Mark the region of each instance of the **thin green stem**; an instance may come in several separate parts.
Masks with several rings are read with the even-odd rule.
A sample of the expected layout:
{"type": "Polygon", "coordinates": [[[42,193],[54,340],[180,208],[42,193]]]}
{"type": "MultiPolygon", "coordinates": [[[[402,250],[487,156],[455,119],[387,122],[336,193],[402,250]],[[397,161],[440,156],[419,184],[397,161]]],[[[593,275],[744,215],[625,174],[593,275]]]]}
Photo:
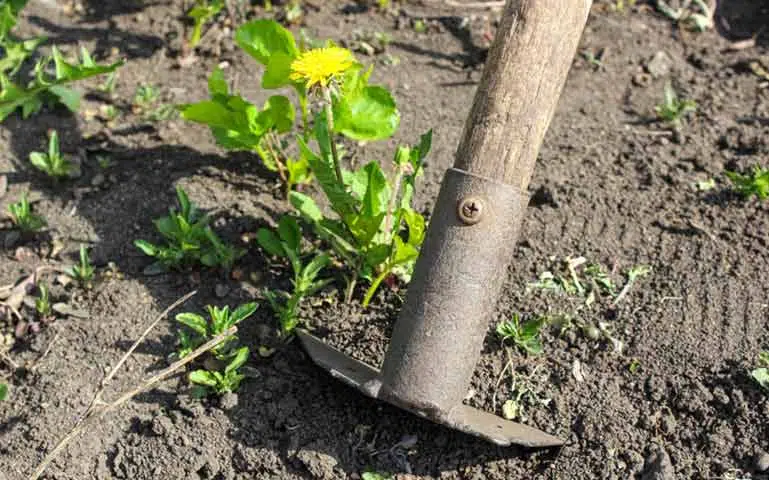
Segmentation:
{"type": "Polygon", "coordinates": [[[298,93],[300,107],[303,127],[303,137],[306,142],[309,138],[310,134],[309,123],[309,119],[308,102],[307,95],[306,91],[298,93]]]}
{"type": "Polygon", "coordinates": [[[380,284],[389,276],[391,272],[391,268],[385,268],[375,279],[370,286],[367,291],[363,300],[363,308],[368,307],[370,302],[377,290],[380,284]]]}
{"type": "Polygon", "coordinates": [[[335,142],[333,136],[333,130],[334,126],[331,93],[330,89],[327,87],[322,87],[323,96],[324,98],[326,119],[330,142],[330,146],[336,174],[338,182],[342,185],[344,185],[343,176],[341,167],[335,142]]]}

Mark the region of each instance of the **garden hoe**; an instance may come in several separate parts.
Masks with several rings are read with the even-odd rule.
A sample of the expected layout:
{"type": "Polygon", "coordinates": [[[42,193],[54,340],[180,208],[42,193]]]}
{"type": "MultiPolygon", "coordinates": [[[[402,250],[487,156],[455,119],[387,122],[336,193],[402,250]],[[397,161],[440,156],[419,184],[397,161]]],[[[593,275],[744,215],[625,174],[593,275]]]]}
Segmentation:
{"type": "Polygon", "coordinates": [[[542,431],[498,417],[463,404],[511,258],[528,201],[527,188],[542,140],[552,117],[591,6],[591,0],[508,0],[456,154],[455,165],[446,172],[421,252],[381,370],[348,357],[305,332],[298,332],[301,342],[314,361],[332,375],[369,396],[388,402],[425,418],[500,445],[516,444],[528,447],[560,446],[563,441],[542,431]]]}

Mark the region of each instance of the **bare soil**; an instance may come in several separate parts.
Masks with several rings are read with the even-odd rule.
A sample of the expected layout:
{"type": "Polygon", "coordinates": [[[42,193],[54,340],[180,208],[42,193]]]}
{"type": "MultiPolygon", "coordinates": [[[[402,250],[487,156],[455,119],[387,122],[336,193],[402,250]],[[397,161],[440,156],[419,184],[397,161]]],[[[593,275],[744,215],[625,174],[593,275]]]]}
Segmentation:
{"type": "MultiPolygon", "coordinates": [[[[371,469],[404,478],[481,479],[769,478],[760,460],[769,450],[769,398],[747,375],[761,349],[769,348],[769,204],[735,196],[722,172],[766,163],[769,152],[769,82],[749,69],[750,61],[767,59],[769,4],[763,1],[719,1],[716,32],[692,33],[679,28],[644,4],[620,13],[597,1],[579,48],[604,53],[601,67],[576,57],[529,188],[532,198],[496,317],[489,319],[489,334],[467,402],[496,414],[510,394],[509,381],[497,382],[508,358],[492,331],[497,322],[517,312],[529,315],[556,313],[568,301],[525,289],[556,258],[581,255],[614,269],[616,279],[630,265],[651,265],[654,274],[641,280],[617,308],[596,313],[592,320],[607,321],[627,347],[618,355],[608,343],[549,329],[544,336],[545,355],[513,357],[517,373],[545,372],[538,389],[551,402],[530,407],[526,422],[568,440],[564,448],[535,451],[497,447],[360,396],[316,368],[295,342],[279,349],[273,357],[249,360],[253,373],[235,396],[199,402],[191,398],[183,375],[141,395],[90,430],[51,465],[46,478],[354,479],[371,469]],[[652,118],[668,79],[683,97],[695,99],[699,108],[676,139],[652,118]],[[734,50],[729,47],[756,34],[756,46],[734,50]],[[669,57],[668,67],[648,64],[660,51],[669,57]],[[714,177],[714,188],[703,192],[694,184],[714,177]],[[580,381],[572,374],[576,360],[583,367],[580,381]]],[[[270,268],[258,248],[242,239],[287,211],[275,179],[250,155],[220,152],[206,129],[177,119],[152,123],[130,108],[137,85],[154,84],[167,104],[204,98],[208,73],[219,63],[245,97],[261,102],[257,64],[233,45],[224,15],[205,37],[197,63],[180,69],[178,55],[183,22],[181,1],[85,1],[78,12],[52,0],[32,0],[19,27],[20,34],[42,34],[60,46],[87,45],[103,59],[126,57],[113,99],[96,92],[97,81],[83,87],[90,92],[79,115],[50,110],[25,121],[13,115],[0,127],[0,170],[10,182],[1,209],[27,191],[49,223],[47,234],[19,243],[1,241],[0,283],[11,283],[40,265],[60,261],[48,257],[55,242],[64,242],[61,262],[73,262],[79,243],[87,243],[102,274],[92,289],[54,287],[54,296],[87,313],[87,318],[60,318],[35,334],[18,340],[0,365],[0,376],[10,384],[10,398],[0,404],[0,478],[24,478],[84,411],[102,376],[158,313],[190,289],[200,292],[178,311],[200,311],[206,304],[235,305],[260,297],[263,287],[286,286],[286,274],[270,268]],[[192,199],[214,216],[216,229],[229,241],[249,249],[237,266],[245,273],[239,281],[208,271],[148,276],[142,273],[150,261],[131,244],[135,238],[158,239],[151,222],[174,203],[174,185],[183,185],[192,199]],[[64,151],[82,160],[82,177],[55,185],[29,167],[28,152],[43,149],[46,129],[58,129],[64,151]],[[104,103],[115,103],[122,114],[110,125],[93,115],[104,103]],[[100,156],[111,160],[106,170],[97,164],[100,156]]],[[[360,58],[376,65],[374,79],[391,87],[403,115],[400,132],[395,140],[360,147],[360,156],[388,161],[396,141],[413,142],[428,128],[435,128],[434,145],[418,197],[419,208],[430,211],[444,170],[450,166],[478,80],[486,41],[497,14],[408,3],[392,16],[335,0],[308,5],[303,28],[314,38],[350,41],[355,32],[385,32],[393,38],[386,54],[360,58]],[[428,32],[416,33],[410,23],[424,18],[428,32]]],[[[375,365],[381,361],[404,291],[383,292],[369,310],[343,305],[333,292],[304,316],[318,334],[347,353],[375,365]]],[[[113,384],[116,391],[165,366],[175,346],[175,325],[166,321],[142,345],[113,384]]],[[[242,341],[254,347],[270,341],[276,324],[266,302],[241,329],[242,341]]]]}

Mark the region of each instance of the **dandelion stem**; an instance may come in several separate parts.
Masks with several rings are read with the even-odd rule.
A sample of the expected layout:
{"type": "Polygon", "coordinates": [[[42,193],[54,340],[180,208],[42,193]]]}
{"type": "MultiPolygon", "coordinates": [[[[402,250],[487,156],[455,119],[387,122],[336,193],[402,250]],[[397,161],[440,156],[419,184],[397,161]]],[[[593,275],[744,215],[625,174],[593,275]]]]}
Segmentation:
{"type": "Polygon", "coordinates": [[[330,147],[334,164],[334,166],[338,182],[342,185],[344,184],[342,171],[335,142],[333,136],[333,130],[334,126],[332,102],[330,89],[326,86],[322,86],[322,90],[325,103],[325,113],[330,142],[330,147]]]}

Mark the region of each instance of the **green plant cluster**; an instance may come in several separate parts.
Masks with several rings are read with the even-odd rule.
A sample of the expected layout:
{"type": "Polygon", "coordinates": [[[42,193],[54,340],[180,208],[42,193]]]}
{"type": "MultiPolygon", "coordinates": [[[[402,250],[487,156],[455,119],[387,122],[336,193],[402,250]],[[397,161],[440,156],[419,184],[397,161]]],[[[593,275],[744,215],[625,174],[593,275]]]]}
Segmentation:
{"type": "Polygon", "coordinates": [[[162,269],[177,269],[194,265],[201,265],[209,267],[220,267],[228,271],[234,263],[244,252],[223,242],[216,234],[210,226],[210,218],[204,214],[191,202],[182,187],[177,186],[176,190],[179,210],[173,208],[169,209],[169,215],[154,221],[156,228],[166,241],[165,245],[156,245],[143,240],[135,240],[134,245],[147,255],[157,259],[156,266],[162,269]]]}
{"type": "Polygon", "coordinates": [[[736,191],[747,198],[755,196],[762,200],[769,198],[769,170],[757,165],[748,173],[744,174],[729,171],[725,172],[726,175],[732,183],[736,191]]]}
{"type": "Polygon", "coordinates": [[[10,32],[17,23],[18,15],[29,0],[4,0],[0,5],[0,48],[6,53],[0,62],[0,122],[19,108],[24,119],[36,113],[45,105],[62,104],[75,113],[79,108],[81,94],[67,85],[74,82],[114,71],[124,63],[122,61],[107,65],[98,65],[85,48],[81,48],[80,57],[72,61],[66,60],[60,51],[54,46],[50,55],[40,57],[34,65],[32,80],[25,82],[21,75],[22,67],[27,60],[35,56],[38,47],[46,38],[39,37],[24,40],[16,39],[10,32]]]}
{"type": "Polygon", "coordinates": [[[30,203],[25,193],[18,202],[9,204],[8,210],[11,221],[16,228],[22,233],[32,233],[37,232],[44,228],[47,224],[46,220],[41,216],[33,213],[30,203]]]}
{"type": "Polygon", "coordinates": [[[218,144],[226,149],[251,151],[258,155],[268,169],[277,172],[286,187],[290,203],[309,227],[308,245],[320,245],[308,265],[301,263],[301,244],[292,235],[302,232],[293,219],[279,222],[278,231],[271,234],[260,232],[260,244],[268,254],[289,259],[294,275],[293,292],[268,292],[267,296],[277,313],[283,334],[287,334],[297,324],[296,311],[302,299],[327,283],[316,279],[322,268],[331,265],[338,267],[345,282],[345,299],[351,301],[361,279],[368,284],[361,303],[367,306],[382,283],[392,275],[408,282],[425,233],[425,220],[412,206],[417,178],[422,174],[424,160],[431,147],[432,132],[425,133],[415,146],[398,146],[392,160],[392,174],[388,176],[377,161],[371,161],[358,168],[346,169],[340,140],[363,142],[387,139],[397,131],[401,116],[390,93],[385,87],[370,84],[372,69],[364,69],[348,51],[328,43],[325,47],[311,48],[296,40],[291,32],[272,20],[256,20],[239,27],[235,36],[237,44],[265,68],[260,82],[263,89],[290,88],[299,102],[295,107],[286,95],[271,95],[260,108],[229,89],[222,70],[216,68],[209,78],[210,99],[180,107],[183,119],[208,125],[218,144]],[[297,185],[311,182],[314,176],[324,197],[321,202],[294,189],[297,185]],[[309,68],[305,60],[309,58],[318,60],[309,68]],[[297,110],[302,119],[296,133],[297,110]],[[328,205],[325,212],[319,205],[328,205]]]}
{"type": "MultiPolygon", "coordinates": [[[[201,398],[211,393],[220,394],[237,391],[244,377],[240,370],[249,358],[249,348],[245,346],[238,346],[238,335],[231,335],[210,350],[211,358],[209,362],[203,362],[205,368],[193,370],[189,375],[189,380],[194,384],[193,395],[201,398]]],[[[207,306],[208,319],[196,313],[181,313],[176,316],[176,321],[189,328],[190,332],[183,329],[179,331],[179,347],[177,351],[178,358],[184,358],[206,342],[226,332],[231,328],[249,317],[256,311],[257,307],[256,303],[246,303],[231,311],[228,306],[221,308],[214,306],[207,306]]]]}

